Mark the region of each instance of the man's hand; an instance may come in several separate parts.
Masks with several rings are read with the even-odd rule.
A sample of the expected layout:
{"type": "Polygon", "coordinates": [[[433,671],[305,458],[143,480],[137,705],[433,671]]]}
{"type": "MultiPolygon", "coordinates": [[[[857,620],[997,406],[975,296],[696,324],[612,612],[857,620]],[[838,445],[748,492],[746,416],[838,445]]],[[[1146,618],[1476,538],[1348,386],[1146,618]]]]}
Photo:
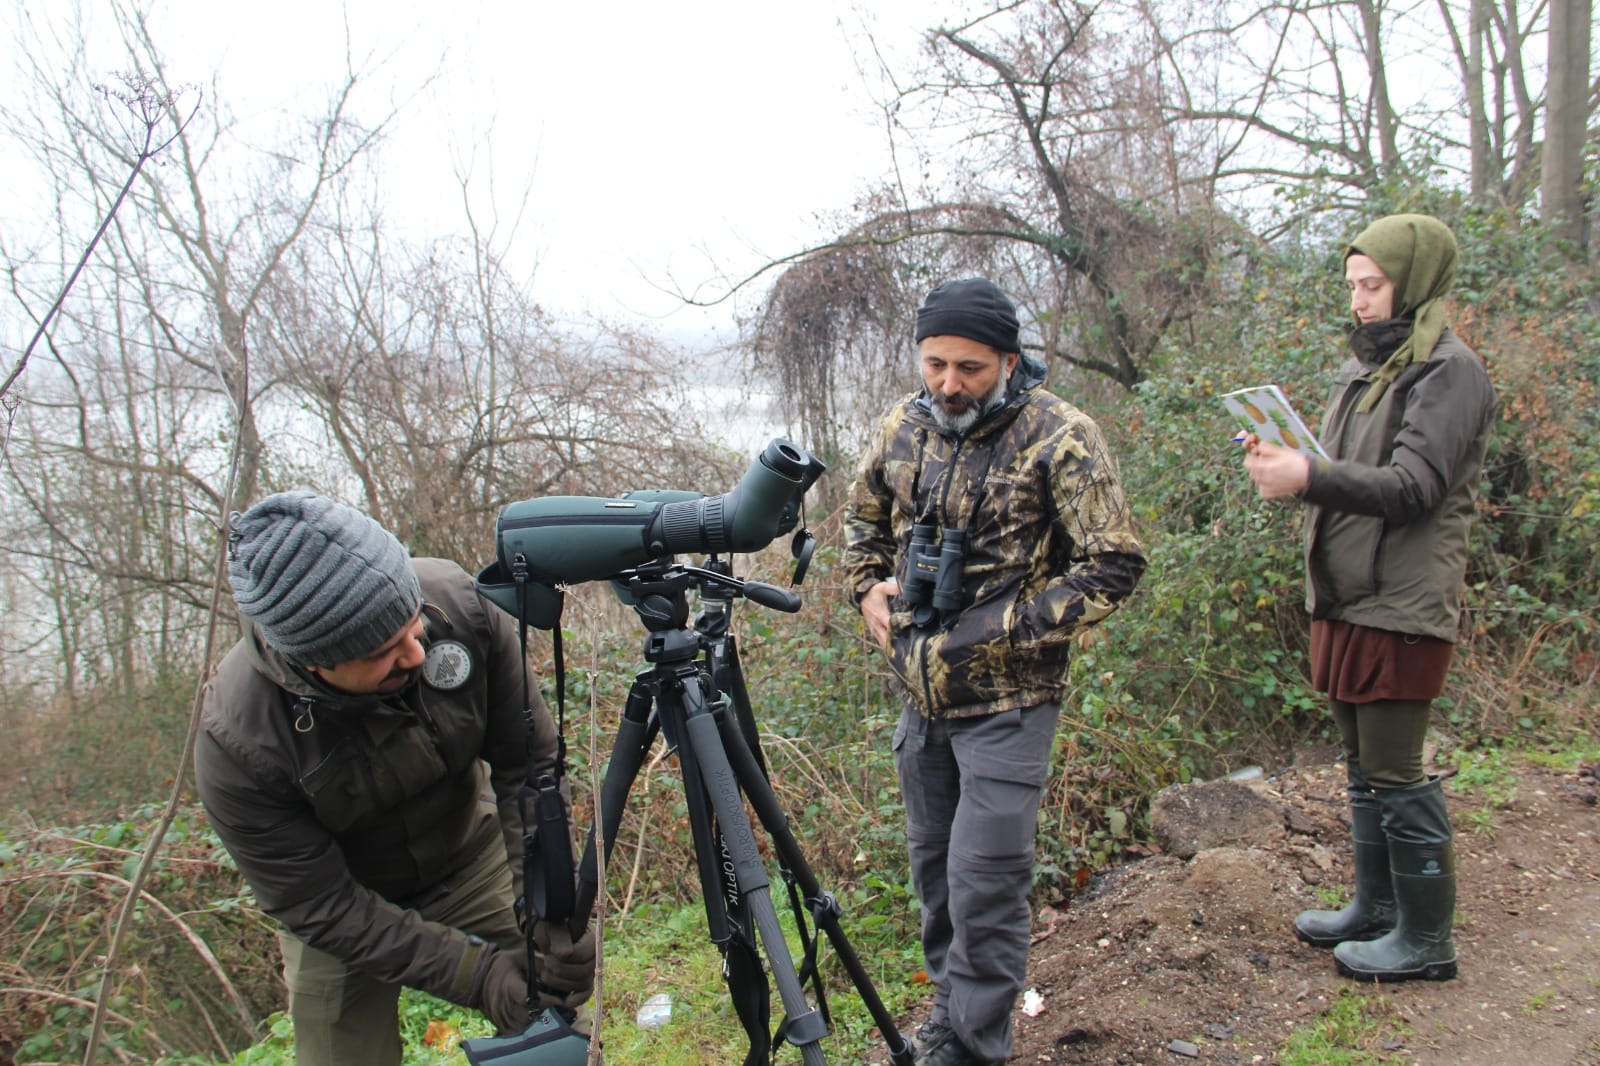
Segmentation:
{"type": "Polygon", "coordinates": [[[1269,443],[1253,439],[1246,442],[1247,454],[1244,466],[1264,499],[1291,498],[1305,489],[1310,480],[1310,460],[1301,453],[1269,443]]]}
{"type": "Polygon", "coordinates": [[[537,952],[536,965],[542,1005],[574,1009],[592,997],[596,960],[596,940],[594,927],[590,927],[574,942],[565,923],[539,921],[534,924],[534,939],[537,952]]]}
{"type": "Polygon", "coordinates": [[[530,1021],[527,1003],[528,986],[525,951],[504,951],[485,945],[476,969],[469,1005],[482,1011],[496,1027],[499,1035],[512,1035],[525,1030],[530,1021]]]}
{"type": "Polygon", "coordinates": [[[860,603],[860,609],[869,631],[880,647],[887,651],[890,638],[890,599],[899,593],[898,581],[891,579],[878,582],[870,588],[860,603]]]}

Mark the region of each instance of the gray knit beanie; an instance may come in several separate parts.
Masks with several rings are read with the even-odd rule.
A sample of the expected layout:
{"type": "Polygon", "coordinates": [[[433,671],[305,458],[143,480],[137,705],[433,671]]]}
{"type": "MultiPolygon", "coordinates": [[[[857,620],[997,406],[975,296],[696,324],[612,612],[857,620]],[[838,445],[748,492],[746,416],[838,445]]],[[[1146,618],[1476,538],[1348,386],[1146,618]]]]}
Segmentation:
{"type": "Polygon", "coordinates": [[[330,667],[364,657],[380,648],[418,614],[422,601],[419,583],[405,547],[379,524],[354,508],[300,489],[269,496],[245,512],[230,515],[229,578],[240,612],[257,625],[267,643],[292,661],[305,666],[330,667]]]}

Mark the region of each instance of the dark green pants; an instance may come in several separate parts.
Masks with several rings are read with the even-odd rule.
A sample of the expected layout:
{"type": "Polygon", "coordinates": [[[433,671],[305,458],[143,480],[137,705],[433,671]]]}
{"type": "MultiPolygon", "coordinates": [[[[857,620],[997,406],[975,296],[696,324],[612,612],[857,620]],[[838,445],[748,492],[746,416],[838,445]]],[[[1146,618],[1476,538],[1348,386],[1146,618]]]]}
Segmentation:
{"type": "MultiPolygon", "coordinates": [[[[397,1009],[400,985],[380,981],[352,969],[334,956],[309,946],[284,931],[279,934],[295,1036],[297,1066],[398,1066],[402,1058],[397,1009]]],[[[478,935],[490,942],[509,947],[522,944],[512,905],[512,881],[505,850],[498,837],[465,868],[439,885],[416,909],[424,919],[478,935]]]]}
{"type": "Polygon", "coordinates": [[[1348,759],[1358,764],[1368,784],[1378,790],[1407,788],[1424,783],[1428,779],[1423,767],[1423,747],[1430,718],[1431,701],[1380,701],[1358,704],[1329,700],[1348,759]]]}

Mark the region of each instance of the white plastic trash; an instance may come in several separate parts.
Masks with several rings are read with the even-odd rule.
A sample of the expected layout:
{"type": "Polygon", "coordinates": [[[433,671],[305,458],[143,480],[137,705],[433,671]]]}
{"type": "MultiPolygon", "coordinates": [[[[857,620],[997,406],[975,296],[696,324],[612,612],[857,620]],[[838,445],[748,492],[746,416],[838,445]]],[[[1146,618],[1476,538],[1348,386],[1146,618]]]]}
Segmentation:
{"type": "Polygon", "coordinates": [[[668,993],[656,993],[646,999],[636,1013],[636,1022],[641,1028],[652,1029],[659,1028],[670,1020],[672,1012],[672,1000],[668,993]]]}

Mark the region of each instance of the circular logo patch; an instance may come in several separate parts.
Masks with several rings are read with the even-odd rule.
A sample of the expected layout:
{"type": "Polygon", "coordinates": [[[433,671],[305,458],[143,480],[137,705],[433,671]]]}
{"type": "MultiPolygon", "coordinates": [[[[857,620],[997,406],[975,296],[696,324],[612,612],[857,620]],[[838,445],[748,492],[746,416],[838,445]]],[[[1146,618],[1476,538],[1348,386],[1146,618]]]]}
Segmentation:
{"type": "Polygon", "coordinates": [[[467,647],[458,641],[446,640],[431,644],[426,654],[422,670],[424,681],[433,688],[446,691],[457,689],[467,682],[472,672],[472,657],[467,647]]]}

